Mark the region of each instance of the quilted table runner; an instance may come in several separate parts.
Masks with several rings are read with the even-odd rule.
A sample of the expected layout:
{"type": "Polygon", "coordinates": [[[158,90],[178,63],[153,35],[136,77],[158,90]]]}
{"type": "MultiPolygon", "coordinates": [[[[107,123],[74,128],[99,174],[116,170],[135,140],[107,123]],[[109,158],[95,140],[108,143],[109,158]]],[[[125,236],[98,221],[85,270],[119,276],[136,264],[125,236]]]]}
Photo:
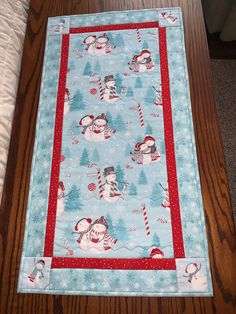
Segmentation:
{"type": "Polygon", "coordinates": [[[207,244],[191,111],[181,12],[179,8],[167,8],[135,11],[113,12],[85,15],[54,17],[48,20],[47,32],[35,144],[32,167],[24,242],[20,270],[18,292],[57,294],[155,296],[212,296],[212,291],[207,244]]]}

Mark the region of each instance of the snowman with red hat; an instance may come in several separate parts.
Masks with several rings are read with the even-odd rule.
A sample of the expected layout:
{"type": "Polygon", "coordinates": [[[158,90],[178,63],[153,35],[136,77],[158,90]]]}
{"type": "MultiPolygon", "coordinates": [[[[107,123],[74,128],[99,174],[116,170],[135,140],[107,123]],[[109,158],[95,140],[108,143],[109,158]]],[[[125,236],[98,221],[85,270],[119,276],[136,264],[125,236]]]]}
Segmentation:
{"type": "Polygon", "coordinates": [[[87,36],[83,41],[83,44],[86,45],[86,49],[90,55],[94,55],[101,56],[109,54],[116,46],[110,44],[108,36],[105,33],[99,36],[93,35],[91,35],[87,36]]]}
{"type": "Polygon", "coordinates": [[[156,247],[153,247],[150,253],[150,258],[156,259],[160,259],[164,258],[164,252],[160,249],[156,247]]]}
{"type": "Polygon", "coordinates": [[[110,139],[112,133],[113,134],[117,132],[109,126],[107,116],[103,113],[101,114],[95,118],[94,117],[93,115],[88,115],[84,117],[80,120],[79,125],[83,127],[83,131],[81,132],[86,140],[89,141],[97,142],[106,140],[110,139]]]}
{"type": "Polygon", "coordinates": [[[82,249],[86,251],[90,248],[89,241],[90,243],[89,237],[89,233],[91,229],[92,219],[90,218],[81,218],[76,224],[74,228],[74,233],[78,233],[79,235],[79,239],[78,237],[77,242],[81,248],[82,249]]]}
{"type": "Polygon", "coordinates": [[[61,216],[64,212],[64,203],[65,193],[65,189],[63,181],[59,181],[58,185],[58,189],[57,204],[57,209],[56,216],[61,216]]]}
{"type": "Polygon", "coordinates": [[[131,66],[128,68],[134,72],[138,72],[140,73],[148,71],[152,71],[155,67],[155,65],[152,61],[151,56],[151,52],[148,50],[142,50],[140,54],[134,56],[130,62],[128,64],[131,66]]]}
{"type": "Polygon", "coordinates": [[[156,142],[155,138],[151,135],[146,135],[144,139],[144,142],[147,146],[148,147],[143,154],[143,162],[144,164],[158,162],[160,159],[160,155],[158,151],[157,150],[155,142],[156,142]]]}
{"type": "Polygon", "coordinates": [[[206,291],[207,289],[207,279],[202,273],[200,270],[201,270],[201,263],[199,266],[196,262],[194,263],[190,263],[186,266],[185,271],[185,275],[182,275],[187,278],[188,278],[188,283],[190,283],[192,287],[193,290],[198,291],[206,291]]]}
{"type": "Polygon", "coordinates": [[[103,215],[101,217],[95,220],[91,227],[91,229],[89,234],[90,244],[90,252],[95,253],[105,252],[111,249],[111,245],[112,246],[117,243],[117,239],[114,239],[108,232],[108,225],[106,220],[103,215]]]}
{"type": "Polygon", "coordinates": [[[70,108],[69,109],[70,94],[69,89],[67,88],[65,89],[64,102],[64,116],[68,113],[70,108]]]}
{"type": "Polygon", "coordinates": [[[150,51],[145,49],[146,50],[142,50],[140,54],[140,55],[144,61],[143,62],[146,66],[146,71],[152,71],[155,67],[154,63],[152,61],[151,57],[151,53],[150,51]]]}

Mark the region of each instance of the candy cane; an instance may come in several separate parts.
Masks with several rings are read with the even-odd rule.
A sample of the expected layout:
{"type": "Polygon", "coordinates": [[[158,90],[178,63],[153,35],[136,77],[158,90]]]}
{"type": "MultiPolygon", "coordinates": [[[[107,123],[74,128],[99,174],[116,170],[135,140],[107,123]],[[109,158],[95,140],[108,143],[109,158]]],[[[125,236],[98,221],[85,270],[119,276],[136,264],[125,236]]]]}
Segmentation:
{"type": "Polygon", "coordinates": [[[139,44],[141,41],[141,37],[139,29],[136,29],[138,40],[139,44]]]}
{"type": "Polygon", "coordinates": [[[101,76],[99,79],[99,86],[100,100],[104,100],[103,90],[101,76]]]}
{"type": "Polygon", "coordinates": [[[144,204],[142,208],[143,212],[144,220],[146,231],[146,235],[149,236],[150,236],[150,229],[148,221],[146,209],[145,204],[144,204]]]}
{"type": "Polygon", "coordinates": [[[99,196],[101,200],[103,197],[103,192],[101,178],[100,168],[98,168],[97,171],[97,176],[99,191],[99,196]]]}
{"type": "Polygon", "coordinates": [[[141,127],[144,127],[144,122],[143,118],[142,109],[140,104],[138,104],[138,109],[140,121],[141,127]]]}

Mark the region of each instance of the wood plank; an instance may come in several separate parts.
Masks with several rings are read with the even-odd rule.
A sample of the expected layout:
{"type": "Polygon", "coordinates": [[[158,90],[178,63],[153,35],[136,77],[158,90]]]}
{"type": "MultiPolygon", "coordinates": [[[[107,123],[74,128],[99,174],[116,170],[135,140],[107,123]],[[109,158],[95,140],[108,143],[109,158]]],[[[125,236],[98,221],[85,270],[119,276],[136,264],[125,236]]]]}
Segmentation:
{"type": "Polygon", "coordinates": [[[230,201],[222,144],[219,129],[213,92],[206,37],[200,0],[159,0],[153,1],[131,0],[127,1],[107,0],[93,1],[87,0],[82,1],[70,0],[49,0],[45,1],[31,0],[22,63],[22,67],[17,98],[6,176],[0,213],[1,251],[0,260],[1,294],[0,301],[2,313],[99,313],[107,314],[128,313],[232,313],[235,305],[236,286],[235,281],[235,232],[230,201]],[[194,123],[207,228],[214,290],[214,298],[184,298],[96,297],[34,295],[17,294],[16,290],[23,239],[32,155],[35,133],[35,125],[37,112],[45,39],[47,18],[51,16],[90,13],[105,11],[150,8],[168,6],[182,6],[184,19],[186,47],[189,75],[194,123]]]}

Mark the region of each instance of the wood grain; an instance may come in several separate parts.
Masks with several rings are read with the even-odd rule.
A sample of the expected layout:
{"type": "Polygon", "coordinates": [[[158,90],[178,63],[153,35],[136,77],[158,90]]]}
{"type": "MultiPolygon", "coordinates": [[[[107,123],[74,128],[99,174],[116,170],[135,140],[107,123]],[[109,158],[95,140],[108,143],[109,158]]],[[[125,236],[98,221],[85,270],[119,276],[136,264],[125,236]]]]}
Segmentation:
{"type": "Polygon", "coordinates": [[[0,313],[93,313],[111,314],[122,313],[208,313],[233,313],[236,305],[235,262],[235,233],[222,145],[217,117],[215,102],[213,93],[207,45],[201,5],[200,0],[162,0],[158,1],[130,0],[98,0],[49,0],[45,1],[31,0],[22,63],[22,67],[17,98],[5,183],[0,213],[0,270],[1,284],[0,313]],[[187,56],[191,95],[193,115],[205,212],[214,290],[214,298],[178,298],[90,297],[68,296],[30,295],[16,293],[20,259],[21,255],[29,184],[30,171],[35,132],[35,126],[38,103],[45,39],[47,18],[51,16],[90,13],[104,11],[163,7],[168,6],[180,6],[183,10],[187,56]]]}

